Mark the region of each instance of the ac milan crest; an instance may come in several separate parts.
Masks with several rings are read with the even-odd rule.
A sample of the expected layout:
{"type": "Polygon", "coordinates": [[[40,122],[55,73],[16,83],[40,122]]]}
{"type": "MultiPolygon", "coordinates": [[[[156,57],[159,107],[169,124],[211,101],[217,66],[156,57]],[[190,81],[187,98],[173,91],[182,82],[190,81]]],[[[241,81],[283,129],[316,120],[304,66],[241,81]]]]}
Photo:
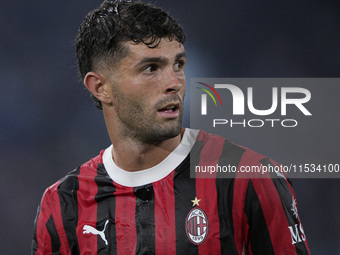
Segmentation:
{"type": "Polygon", "coordinates": [[[201,208],[197,207],[195,207],[189,212],[187,217],[186,220],[186,232],[189,239],[193,244],[198,245],[202,244],[206,239],[208,234],[209,226],[208,219],[206,213],[201,208]]]}

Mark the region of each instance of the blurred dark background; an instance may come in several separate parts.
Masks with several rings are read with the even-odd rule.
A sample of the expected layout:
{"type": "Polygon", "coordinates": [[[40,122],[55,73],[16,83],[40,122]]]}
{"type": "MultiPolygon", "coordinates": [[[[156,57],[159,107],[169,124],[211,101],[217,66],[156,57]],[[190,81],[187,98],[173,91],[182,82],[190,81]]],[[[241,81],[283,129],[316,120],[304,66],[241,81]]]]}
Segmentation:
{"type": "MultiPolygon", "coordinates": [[[[79,80],[74,51],[74,39],[81,21],[89,11],[100,5],[101,1],[90,0],[60,1],[2,1],[0,9],[0,72],[1,76],[0,115],[1,122],[0,129],[0,166],[3,174],[0,180],[0,254],[7,255],[29,254],[36,210],[45,189],[74,168],[96,155],[110,144],[101,112],[95,109],[87,93],[79,80]]],[[[208,77],[339,77],[340,59],[340,6],[338,1],[325,0],[293,1],[286,0],[268,1],[245,1],[159,0],[155,3],[166,9],[181,22],[188,35],[186,47],[188,62],[186,72],[189,85],[191,78],[208,77]]],[[[294,188],[299,202],[299,210],[312,254],[340,254],[340,179],[294,179],[294,188]]],[[[310,126],[306,132],[300,134],[295,144],[281,147],[287,154],[290,146],[311,147],[311,141],[332,135],[333,146],[340,142],[339,135],[317,130],[310,126]]],[[[321,143],[316,149],[307,151],[310,161],[321,152],[335,154],[336,147],[321,143]]],[[[265,154],[280,162],[281,158],[269,147],[265,154]]],[[[189,108],[187,102],[184,124],[189,125],[189,108]]],[[[339,122],[338,112],[333,110],[335,123],[339,122]]],[[[266,134],[259,133],[257,139],[266,140],[266,134]]],[[[241,143],[257,151],[257,145],[241,143]]],[[[331,94],[340,93],[340,88],[331,94]]],[[[238,141],[237,136],[229,139],[238,141]]]]}

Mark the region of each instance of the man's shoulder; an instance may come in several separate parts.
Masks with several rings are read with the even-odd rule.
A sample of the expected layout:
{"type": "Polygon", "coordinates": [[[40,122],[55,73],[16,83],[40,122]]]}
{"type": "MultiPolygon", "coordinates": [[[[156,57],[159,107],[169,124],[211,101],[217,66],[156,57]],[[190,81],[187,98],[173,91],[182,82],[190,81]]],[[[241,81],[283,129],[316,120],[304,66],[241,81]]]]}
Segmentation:
{"type": "Polygon", "coordinates": [[[192,152],[191,165],[193,163],[196,176],[201,176],[201,178],[238,179],[238,185],[246,187],[245,183],[249,183],[250,180],[258,185],[264,185],[267,189],[272,187],[269,179],[274,179],[273,182],[283,186],[287,182],[291,183],[283,166],[274,160],[264,155],[246,147],[234,143],[223,137],[200,130],[196,140],[196,145],[192,152]]]}
{"type": "Polygon", "coordinates": [[[227,138],[215,134],[209,133],[203,130],[199,130],[196,141],[199,142],[203,142],[204,146],[210,146],[219,144],[223,145],[220,147],[226,151],[224,152],[232,152],[233,150],[237,150],[241,152],[246,153],[248,157],[256,159],[259,158],[264,158],[265,156],[260,153],[257,152],[252,149],[247,147],[233,142],[227,138]]]}
{"type": "Polygon", "coordinates": [[[245,166],[264,165],[269,165],[267,164],[276,165],[280,165],[276,161],[252,149],[239,144],[235,143],[224,137],[214,134],[208,133],[203,130],[200,130],[197,136],[196,142],[201,145],[199,149],[200,153],[200,158],[203,154],[205,157],[209,157],[219,155],[218,160],[220,162],[232,162],[236,164],[238,161],[238,166],[245,165],[245,166]]]}
{"type": "Polygon", "coordinates": [[[44,196],[50,196],[56,193],[63,191],[68,191],[72,192],[79,189],[79,179],[82,179],[93,178],[97,176],[98,168],[102,168],[102,157],[104,150],[99,153],[100,154],[74,169],[64,176],[64,177],[53,184],[46,189],[44,196]]]}

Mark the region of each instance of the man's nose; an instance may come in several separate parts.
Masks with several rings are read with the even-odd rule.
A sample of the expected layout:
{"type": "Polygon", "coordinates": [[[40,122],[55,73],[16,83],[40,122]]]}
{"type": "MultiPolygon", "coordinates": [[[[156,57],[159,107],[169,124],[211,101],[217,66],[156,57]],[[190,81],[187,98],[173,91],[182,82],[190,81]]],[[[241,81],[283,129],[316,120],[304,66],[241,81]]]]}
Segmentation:
{"type": "Polygon", "coordinates": [[[172,69],[166,72],[164,79],[164,85],[163,92],[166,94],[172,93],[174,94],[178,92],[184,85],[185,87],[185,81],[186,83],[184,71],[176,71],[172,69]]]}

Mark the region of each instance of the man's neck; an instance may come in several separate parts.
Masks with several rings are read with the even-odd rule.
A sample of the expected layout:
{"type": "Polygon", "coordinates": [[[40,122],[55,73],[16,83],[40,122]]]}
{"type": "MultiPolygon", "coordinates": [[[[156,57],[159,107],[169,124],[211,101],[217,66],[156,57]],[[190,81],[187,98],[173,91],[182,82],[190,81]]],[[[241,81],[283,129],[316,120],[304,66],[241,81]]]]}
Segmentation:
{"type": "Polygon", "coordinates": [[[125,139],[120,137],[116,137],[115,141],[112,141],[113,145],[112,153],[112,157],[116,165],[122,169],[133,172],[142,170],[150,168],[158,164],[164,160],[180,143],[185,129],[182,127],[181,133],[175,137],[170,139],[165,140],[159,144],[155,145],[145,144],[134,141],[131,139],[125,139]]]}

